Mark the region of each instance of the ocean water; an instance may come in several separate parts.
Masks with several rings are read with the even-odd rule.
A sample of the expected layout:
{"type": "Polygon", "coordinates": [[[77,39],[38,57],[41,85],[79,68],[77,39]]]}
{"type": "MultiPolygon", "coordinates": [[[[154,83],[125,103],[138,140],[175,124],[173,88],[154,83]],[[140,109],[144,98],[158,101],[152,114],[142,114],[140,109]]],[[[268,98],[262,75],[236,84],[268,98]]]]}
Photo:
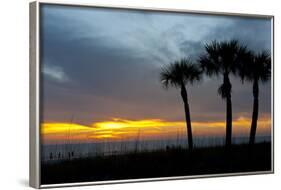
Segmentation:
{"type": "MultiPolygon", "coordinates": [[[[153,140],[136,140],[128,141],[112,142],[108,141],[92,143],[82,143],[56,144],[41,145],[41,161],[45,162],[56,161],[67,159],[84,158],[106,155],[110,155],[123,154],[131,152],[137,152],[159,150],[164,150],[168,148],[177,147],[187,148],[187,139],[183,138],[179,138],[177,139],[153,140]]],[[[194,147],[204,147],[223,146],[225,141],[225,137],[194,137],[194,147]]],[[[241,144],[248,143],[249,137],[232,137],[232,144],[241,144]]],[[[271,142],[271,136],[256,136],[256,142],[271,142]]]]}

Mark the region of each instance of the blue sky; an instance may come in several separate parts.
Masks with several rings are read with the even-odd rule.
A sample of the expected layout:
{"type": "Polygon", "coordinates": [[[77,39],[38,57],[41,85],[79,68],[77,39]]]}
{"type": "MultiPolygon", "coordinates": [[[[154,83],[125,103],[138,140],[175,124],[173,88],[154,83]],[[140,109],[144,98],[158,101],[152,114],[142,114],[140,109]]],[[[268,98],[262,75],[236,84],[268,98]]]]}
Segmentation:
{"type": "MultiPolygon", "coordinates": [[[[68,121],[73,115],[79,123],[86,124],[95,121],[100,121],[115,117],[128,119],[159,118],[169,120],[184,120],[183,109],[178,89],[163,90],[159,79],[159,73],[162,66],[184,57],[190,57],[196,62],[198,56],[204,52],[204,44],[214,40],[224,40],[237,39],[254,51],[271,50],[271,23],[270,19],[227,16],[219,16],[199,14],[170,13],[133,10],[111,9],[52,5],[43,5],[41,11],[41,59],[43,78],[42,100],[43,106],[43,121],[68,121]]],[[[223,82],[221,78],[210,78],[205,77],[203,81],[193,87],[188,87],[192,120],[198,121],[221,120],[225,119],[225,102],[217,95],[217,87],[223,82]]],[[[232,77],[233,93],[232,97],[233,105],[233,118],[250,117],[252,110],[252,88],[250,83],[241,84],[240,80],[232,77]]],[[[260,86],[260,115],[270,115],[270,81],[260,86]]]]}

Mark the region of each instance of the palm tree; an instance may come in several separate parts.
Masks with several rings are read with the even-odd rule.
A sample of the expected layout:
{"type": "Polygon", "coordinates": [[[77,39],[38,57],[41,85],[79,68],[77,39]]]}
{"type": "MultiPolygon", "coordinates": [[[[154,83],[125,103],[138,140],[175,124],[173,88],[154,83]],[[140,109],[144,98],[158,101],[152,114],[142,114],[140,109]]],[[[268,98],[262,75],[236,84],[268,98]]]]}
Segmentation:
{"type": "Polygon", "coordinates": [[[271,58],[270,54],[266,51],[262,51],[262,52],[256,54],[253,52],[249,51],[246,55],[244,60],[240,65],[239,73],[242,79],[242,81],[247,80],[253,83],[253,106],[252,119],[250,133],[249,144],[250,146],[254,145],[257,126],[258,117],[259,103],[259,82],[266,82],[270,80],[271,74],[271,58]]]}
{"type": "Polygon", "coordinates": [[[201,72],[198,66],[195,65],[190,59],[186,58],[180,60],[170,64],[162,68],[162,72],[160,73],[160,77],[161,81],[165,88],[167,88],[171,86],[177,88],[181,89],[181,95],[184,105],[185,114],[187,131],[188,143],[189,150],[193,150],[192,128],[191,121],[190,112],[188,100],[188,95],[186,85],[188,84],[192,85],[195,81],[199,81],[201,78],[201,72]]]}
{"type": "Polygon", "coordinates": [[[218,89],[218,93],[222,98],[226,100],[226,139],[225,144],[226,142],[226,148],[229,148],[231,146],[232,128],[232,109],[231,92],[232,86],[229,77],[230,74],[236,74],[237,66],[239,62],[240,64],[241,59],[241,55],[246,51],[246,47],[239,44],[239,42],[235,40],[225,41],[221,42],[213,41],[205,46],[206,53],[201,56],[199,60],[201,67],[205,73],[209,76],[223,76],[223,82],[218,89]]]}

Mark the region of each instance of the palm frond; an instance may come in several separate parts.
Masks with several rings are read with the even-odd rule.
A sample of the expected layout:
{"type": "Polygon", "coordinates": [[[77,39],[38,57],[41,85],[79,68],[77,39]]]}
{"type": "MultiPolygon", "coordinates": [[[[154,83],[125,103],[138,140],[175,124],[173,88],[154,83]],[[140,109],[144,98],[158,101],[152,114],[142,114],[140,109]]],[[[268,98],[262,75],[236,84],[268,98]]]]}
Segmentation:
{"type": "Polygon", "coordinates": [[[240,59],[237,65],[237,69],[238,71],[237,73],[240,78],[242,82],[243,84],[245,80],[253,80],[253,75],[251,74],[253,71],[252,64],[254,60],[254,52],[253,52],[249,50],[244,50],[246,51],[240,52],[240,59]]]}
{"type": "Polygon", "coordinates": [[[185,85],[188,83],[192,84],[196,81],[202,80],[201,79],[201,73],[202,73],[199,67],[192,62],[190,58],[184,58],[182,59],[174,62],[167,65],[162,68],[162,70],[160,74],[160,78],[161,82],[166,89],[170,86],[177,87],[181,87],[181,85],[185,85]]]}
{"type": "Polygon", "coordinates": [[[263,51],[259,53],[250,52],[249,50],[249,53],[245,55],[242,59],[241,63],[239,65],[239,74],[243,82],[245,80],[251,81],[256,80],[260,80],[263,82],[265,82],[269,80],[271,76],[271,58],[270,54],[266,51],[263,51]]]}
{"type": "Polygon", "coordinates": [[[231,40],[229,41],[223,41],[221,42],[213,41],[210,43],[205,45],[205,49],[206,53],[200,56],[199,62],[200,62],[202,68],[207,75],[218,75],[219,73],[223,74],[224,73],[231,73],[235,74],[237,69],[237,65],[240,61],[242,55],[247,51],[247,47],[241,44],[236,40],[231,40]]]}
{"type": "Polygon", "coordinates": [[[271,56],[269,52],[267,51],[262,51],[262,52],[256,55],[255,59],[255,63],[258,68],[256,75],[262,82],[266,82],[270,79],[271,75],[271,56]]]}
{"type": "Polygon", "coordinates": [[[224,83],[220,85],[218,89],[218,94],[223,98],[221,99],[225,99],[227,97],[228,93],[231,93],[231,86],[229,87],[230,86],[224,83]]]}

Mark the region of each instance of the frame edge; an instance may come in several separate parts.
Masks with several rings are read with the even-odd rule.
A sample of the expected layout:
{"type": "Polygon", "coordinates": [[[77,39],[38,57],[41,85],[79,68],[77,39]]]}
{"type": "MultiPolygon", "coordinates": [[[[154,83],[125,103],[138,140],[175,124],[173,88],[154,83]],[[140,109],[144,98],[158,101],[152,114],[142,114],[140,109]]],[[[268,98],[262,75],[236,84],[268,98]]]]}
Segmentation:
{"type": "Polygon", "coordinates": [[[30,2],[29,7],[29,83],[30,87],[29,91],[30,95],[29,102],[30,109],[29,122],[29,176],[29,185],[34,188],[40,188],[40,179],[39,156],[39,141],[38,114],[37,116],[39,105],[39,99],[38,94],[39,90],[38,88],[39,84],[38,77],[38,69],[39,71],[38,62],[38,57],[37,53],[38,45],[38,6],[38,2],[34,1],[35,2],[30,2]]]}
{"type": "MultiPolygon", "coordinates": [[[[272,105],[272,145],[272,166],[270,171],[234,173],[218,175],[217,174],[204,176],[205,175],[193,176],[185,176],[157,178],[137,179],[107,181],[89,182],[67,183],[60,184],[42,185],[40,181],[40,127],[39,129],[40,124],[39,94],[40,78],[39,41],[39,25],[40,21],[39,14],[40,5],[48,4],[52,5],[73,6],[101,8],[121,9],[130,10],[156,11],[165,12],[183,13],[206,14],[221,16],[236,16],[272,19],[272,51],[273,59],[272,64],[274,68],[274,15],[269,15],[238,13],[231,13],[211,11],[205,11],[182,9],[174,9],[154,7],[139,7],[120,5],[96,4],[97,3],[90,4],[73,2],[69,2],[41,0],[37,0],[33,2],[30,2],[29,7],[30,7],[29,12],[29,35],[30,47],[29,51],[30,67],[30,119],[29,157],[29,185],[34,188],[46,188],[69,187],[92,185],[102,185],[111,184],[130,183],[175,180],[181,180],[197,178],[216,177],[225,177],[261,174],[274,174],[274,132],[273,134],[274,126],[274,105],[272,105]]],[[[274,103],[274,78],[273,80],[272,91],[273,89],[272,100],[274,103]]],[[[274,76],[274,69],[272,75],[274,76]]]]}

